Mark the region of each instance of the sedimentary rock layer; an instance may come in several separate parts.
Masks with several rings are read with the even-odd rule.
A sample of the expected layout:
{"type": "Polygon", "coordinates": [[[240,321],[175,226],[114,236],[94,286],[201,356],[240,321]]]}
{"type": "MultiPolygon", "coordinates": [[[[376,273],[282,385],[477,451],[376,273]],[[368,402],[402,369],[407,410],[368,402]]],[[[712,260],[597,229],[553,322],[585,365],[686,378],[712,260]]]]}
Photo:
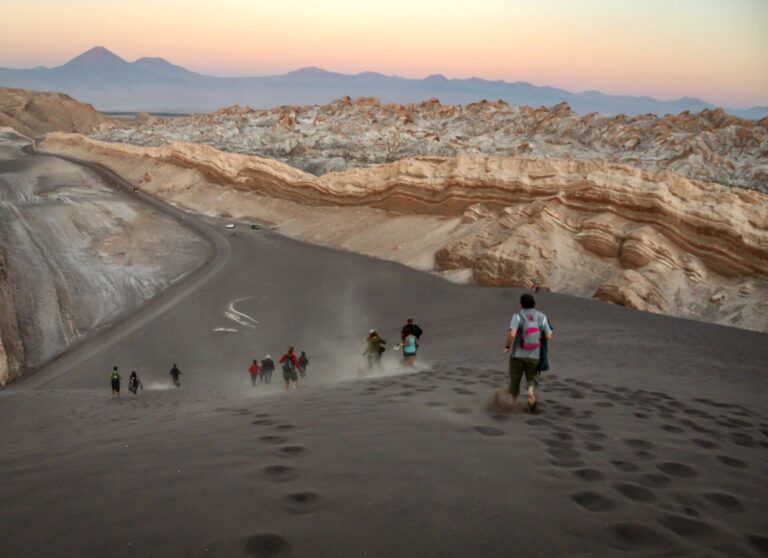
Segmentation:
{"type": "MultiPolygon", "coordinates": [[[[454,217],[458,221],[434,256],[436,268],[450,270],[469,270],[477,282],[490,285],[525,286],[540,284],[543,288],[599,298],[642,309],[711,320],[765,330],[768,293],[768,197],[762,193],[691,180],[671,172],[645,170],[607,163],[468,156],[452,158],[422,157],[316,177],[271,160],[222,152],[206,145],[180,143],[156,148],[121,145],[96,141],[77,135],[51,134],[41,147],[93,158],[125,173],[147,190],[199,210],[238,215],[257,204],[233,201],[253,198],[289,200],[306,206],[377,207],[400,215],[454,217]],[[222,201],[203,192],[211,186],[242,195],[222,201]],[[173,180],[154,180],[155,175],[176,176],[173,180]]],[[[270,217],[252,208],[253,217],[270,217]]]]}
{"type": "Polygon", "coordinates": [[[442,105],[436,100],[407,105],[383,104],[372,98],[351,99],[345,98],[323,106],[289,106],[260,110],[237,106],[211,113],[179,118],[151,120],[137,127],[99,131],[93,135],[96,139],[140,145],[160,146],[177,141],[205,143],[226,151],[274,158],[315,174],[390,162],[416,156],[456,157],[463,154],[544,159],[593,160],[612,162],[645,168],[671,170],[689,178],[768,191],[768,119],[757,121],[739,119],[719,110],[671,115],[661,118],[651,115],[633,116],[575,115],[565,104],[550,108],[514,107],[502,102],[482,102],[465,105],[442,105]]]}

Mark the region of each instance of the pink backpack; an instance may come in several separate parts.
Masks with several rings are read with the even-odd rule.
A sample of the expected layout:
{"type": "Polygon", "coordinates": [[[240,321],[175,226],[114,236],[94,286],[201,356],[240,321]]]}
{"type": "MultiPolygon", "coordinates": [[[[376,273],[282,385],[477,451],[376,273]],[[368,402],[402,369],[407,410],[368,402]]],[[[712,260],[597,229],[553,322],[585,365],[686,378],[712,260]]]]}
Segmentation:
{"type": "Polygon", "coordinates": [[[525,350],[532,350],[541,347],[541,331],[538,322],[536,312],[533,310],[524,310],[520,312],[521,323],[520,327],[521,333],[521,342],[520,347],[525,350]]]}

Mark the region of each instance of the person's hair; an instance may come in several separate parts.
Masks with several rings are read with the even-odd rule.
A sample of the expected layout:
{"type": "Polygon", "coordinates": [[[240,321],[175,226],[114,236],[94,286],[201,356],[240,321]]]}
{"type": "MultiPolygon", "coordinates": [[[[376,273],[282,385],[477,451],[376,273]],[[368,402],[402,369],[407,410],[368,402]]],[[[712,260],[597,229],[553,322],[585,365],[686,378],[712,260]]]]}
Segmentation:
{"type": "Polygon", "coordinates": [[[407,321],[407,323],[413,323],[414,319],[413,321],[413,318],[408,318],[407,321]]]}
{"type": "Polygon", "coordinates": [[[253,363],[257,363],[257,360],[255,359],[254,358],[253,363]]]}
{"type": "Polygon", "coordinates": [[[523,309],[531,309],[535,307],[535,301],[534,297],[530,294],[523,294],[520,299],[520,303],[523,309]]]}
{"type": "Polygon", "coordinates": [[[117,370],[118,369],[116,365],[115,367],[114,365],[113,370],[117,370]]]}
{"type": "Polygon", "coordinates": [[[136,376],[136,374],[137,376],[136,371],[132,371],[131,376],[136,376]]]}
{"type": "Polygon", "coordinates": [[[288,348],[288,352],[292,352],[294,351],[294,347],[293,346],[289,346],[288,348]]]}

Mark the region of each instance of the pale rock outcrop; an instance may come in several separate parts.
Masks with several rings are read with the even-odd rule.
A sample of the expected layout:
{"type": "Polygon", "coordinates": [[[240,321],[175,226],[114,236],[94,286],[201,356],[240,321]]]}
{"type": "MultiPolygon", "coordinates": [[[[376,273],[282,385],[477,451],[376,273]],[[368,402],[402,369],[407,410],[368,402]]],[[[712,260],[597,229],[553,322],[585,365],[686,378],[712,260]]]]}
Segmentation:
{"type": "MultiPolygon", "coordinates": [[[[535,283],[555,291],[591,296],[647,310],[735,324],[768,331],[768,196],[757,192],[691,180],[671,172],[632,168],[617,164],[588,161],[561,161],[462,155],[454,158],[418,157],[380,166],[361,168],[316,177],[275,161],[223,152],[206,145],[178,143],[160,147],[142,147],[101,142],[77,135],[51,134],[41,148],[90,158],[113,167],[138,183],[147,172],[176,176],[173,181],[154,180],[142,186],[158,195],[200,211],[242,213],[235,200],[259,198],[285,200],[307,207],[378,208],[394,214],[456,219],[443,244],[433,250],[436,267],[452,272],[467,270],[480,284],[528,287],[535,283]],[[213,186],[233,193],[227,204],[202,192],[213,186]],[[713,294],[725,291],[726,296],[712,303],[713,294]]],[[[340,224],[339,239],[353,225],[340,224]]],[[[400,245],[385,257],[398,259],[400,245]]],[[[418,247],[420,240],[415,235],[408,243],[418,247]]],[[[258,209],[251,210],[254,217],[262,216],[258,209]]],[[[335,244],[347,247],[344,239],[335,244]]]]}

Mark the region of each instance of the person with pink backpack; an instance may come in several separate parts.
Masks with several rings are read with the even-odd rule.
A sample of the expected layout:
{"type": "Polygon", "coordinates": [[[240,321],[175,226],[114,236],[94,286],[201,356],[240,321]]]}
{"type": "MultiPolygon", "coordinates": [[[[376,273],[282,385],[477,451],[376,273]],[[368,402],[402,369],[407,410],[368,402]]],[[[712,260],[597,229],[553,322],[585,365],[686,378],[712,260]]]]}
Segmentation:
{"type": "Polygon", "coordinates": [[[523,375],[525,375],[528,393],[528,407],[532,413],[537,405],[535,393],[535,387],[537,382],[541,355],[542,339],[551,340],[553,332],[546,315],[535,309],[535,298],[530,294],[522,294],[520,301],[522,310],[513,315],[508,332],[505,352],[511,352],[509,368],[510,379],[509,391],[515,403],[520,392],[520,385],[523,375]]]}

